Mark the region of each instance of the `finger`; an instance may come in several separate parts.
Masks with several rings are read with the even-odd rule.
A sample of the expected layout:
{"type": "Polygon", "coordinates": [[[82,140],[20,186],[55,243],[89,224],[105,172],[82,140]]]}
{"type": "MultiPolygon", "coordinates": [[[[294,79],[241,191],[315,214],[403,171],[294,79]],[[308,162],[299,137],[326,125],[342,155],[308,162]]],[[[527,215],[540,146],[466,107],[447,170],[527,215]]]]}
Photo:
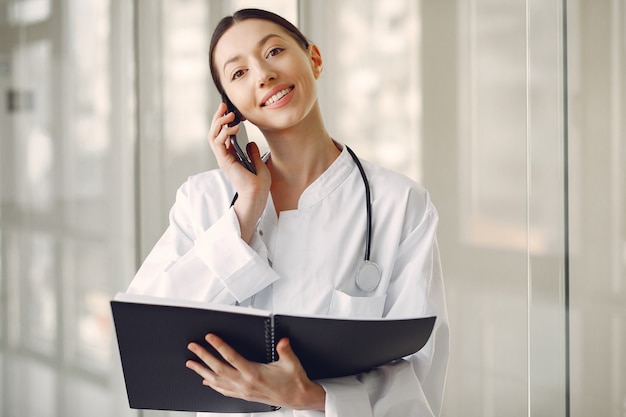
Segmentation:
{"type": "Polygon", "coordinates": [[[202,385],[210,387],[224,395],[230,396],[229,391],[220,385],[219,378],[222,376],[215,373],[211,370],[199,363],[189,359],[186,363],[186,367],[191,370],[192,370],[202,378],[202,385]]]}
{"type": "Polygon", "coordinates": [[[193,361],[189,361],[193,367],[191,368],[206,379],[215,375],[225,375],[228,371],[233,369],[230,365],[223,362],[215,356],[198,344],[196,343],[190,343],[187,348],[194,353],[208,368],[209,372],[197,372],[203,370],[199,368],[208,369],[193,361]],[[199,365],[195,367],[194,363],[199,365]]]}
{"type": "Polygon", "coordinates": [[[211,135],[208,140],[215,149],[219,149],[230,150],[231,146],[230,137],[237,134],[241,128],[237,125],[232,127],[225,125],[223,125],[217,135],[211,139],[211,135]]]}
{"type": "MultiPolygon", "coordinates": [[[[227,113],[227,107],[225,103],[221,102],[218,106],[215,113],[214,114],[212,120],[213,125],[221,119],[227,116],[232,112],[227,113]]],[[[232,114],[230,122],[234,119],[234,114],[232,114]]],[[[218,123],[218,125],[224,124],[222,123],[218,123]]]]}
{"type": "Polygon", "coordinates": [[[220,102],[214,114],[213,118],[214,120],[218,117],[222,116],[226,113],[227,109],[227,107],[226,103],[222,102],[220,102]]]}
{"type": "Polygon", "coordinates": [[[212,150],[216,157],[219,165],[223,168],[228,164],[233,164],[236,160],[234,150],[229,139],[231,135],[235,135],[239,130],[239,126],[228,127],[224,125],[218,135],[214,137],[210,134],[208,136],[208,141],[212,150]]]}
{"type": "Polygon", "coordinates": [[[188,369],[192,370],[205,380],[211,380],[215,378],[215,374],[208,368],[197,362],[192,360],[187,360],[185,365],[188,369]]]}
{"type": "Polygon", "coordinates": [[[221,127],[224,123],[223,119],[226,114],[226,107],[224,103],[220,103],[217,108],[217,109],[212,118],[211,124],[210,133],[213,137],[217,136],[221,127]]]}
{"type": "Polygon", "coordinates": [[[229,365],[236,369],[240,371],[246,371],[249,367],[249,362],[237,352],[230,346],[217,336],[213,334],[208,334],[205,338],[208,343],[216,350],[229,365]]]}
{"type": "Polygon", "coordinates": [[[209,131],[209,141],[212,142],[224,144],[230,136],[230,135],[237,134],[239,130],[239,125],[232,126],[228,126],[228,124],[231,120],[234,115],[230,114],[215,121],[215,122],[211,127],[209,131]]]}
{"type": "Polygon", "coordinates": [[[227,108],[225,104],[221,102],[213,116],[211,126],[209,130],[209,135],[212,139],[218,137],[224,126],[233,121],[235,117],[234,112],[227,112],[227,108]]]}

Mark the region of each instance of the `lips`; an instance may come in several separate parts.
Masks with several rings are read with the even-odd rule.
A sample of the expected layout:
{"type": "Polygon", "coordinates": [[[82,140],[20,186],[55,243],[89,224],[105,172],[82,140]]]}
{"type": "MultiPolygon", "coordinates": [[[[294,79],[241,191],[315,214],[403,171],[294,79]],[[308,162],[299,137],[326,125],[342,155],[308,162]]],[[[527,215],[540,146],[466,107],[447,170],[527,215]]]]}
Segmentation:
{"type": "Polygon", "coordinates": [[[273,91],[268,94],[268,96],[264,97],[265,101],[263,102],[262,106],[269,106],[279,101],[286,95],[291,92],[294,88],[293,86],[289,86],[287,87],[281,88],[276,91],[276,90],[273,91]]]}

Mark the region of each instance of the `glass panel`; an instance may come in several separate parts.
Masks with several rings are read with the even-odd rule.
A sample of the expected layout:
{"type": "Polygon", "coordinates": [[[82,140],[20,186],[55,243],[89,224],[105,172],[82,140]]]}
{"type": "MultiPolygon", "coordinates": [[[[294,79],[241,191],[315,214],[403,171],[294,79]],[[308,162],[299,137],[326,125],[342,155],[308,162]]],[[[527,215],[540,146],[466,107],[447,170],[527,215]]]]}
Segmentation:
{"type": "Polygon", "coordinates": [[[563,2],[559,0],[530,0],[527,5],[528,33],[528,161],[528,193],[529,319],[529,398],[530,416],[567,416],[567,346],[566,320],[567,285],[566,202],[567,196],[565,186],[566,159],[565,117],[564,112],[565,34],[563,2]]]}
{"type": "Polygon", "coordinates": [[[213,87],[208,66],[207,54],[212,28],[212,9],[219,16],[221,3],[198,0],[167,0],[159,2],[138,2],[139,13],[142,17],[138,29],[140,49],[138,53],[139,73],[140,132],[139,175],[141,207],[150,207],[150,210],[142,210],[140,215],[141,251],[138,258],[143,259],[166,227],[168,212],[174,200],[176,190],[189,175],[205,171],[214,165],[206,137],[217,100],[216,93],[211,93],[213,87]],[[213,97],[215,101],[210,106],[209,99],[213,97]]]}
{"type": "Polygon", "coordinates": [[[527,208],[527,118],[526,3],[522,0],[503,3],[495,0],[457,2],[459,9],[435,2],[423,2],[424,54],[422,58],[424,78],[424,153],[432,163],[425,162],[425,179],[440,213],[440,242],[446,280],[453,344],[444,415],[491,416],[527,416],[529,412],[528,395],[528,276],[527,253],[528,235],[527,208]]]}
{"type": "MultiPolygon", "coordinates": [[[[0,345],[7,339],[6,332],[8,316],[7,300],[8,296],[8,290],[7,292],[8,283],[6,277],[8,273],[7,267],[4,261],[4,256],[5,252],[4,247],[4,235],[1,228],[0,231],[0,302],[0,345]]],[[[2,401],[2,390],[0,386],[0,402],[2,401]]],[[[2,376],[1,362],[0,360],[0,374],[2,376]]],[[[2,218],[1,207],[0,209],[0,219],[2,218]]],[[[2,379],[0,375],[0,384],[2,379]]],[[[0,183],[1,185],[1,178],[0,183]]]]}
{"type": "Polygon", "coordinates": [[[55,127],[50,115],[50,105],[52,94],[50,77],[52,70],[51,44],[48,39],[26,43],[15,49],[12,58],[14,69],[12,84],[9,95],[9,106],[14,122],[15,134],[24,139],[13,143],[14,158],[22,168],[13,178],[6,178],[7,182],[13,179],[15,186],[8,188],[14,193],[15,203],[21,209],[34,212],[44,216],[54,209],[55,192],[54,155],[55,151],[50,131],[55,127]]]}
{"type": "Polygon", "coordinates": [[[61,417],[58,413],[58,404],[56,396],[56,388],[59,383],[59,378],[52,368],[39,362],[12,355],[4,358],[7,363],[4,373],[6,380],[12,381],[5,392],[8,401],[0,406],[5,416],[24,416],[61,417]]]}
{"type": "Polygon", "coordinates": [[[509,249],[522,253],[526,248],[526,133],[526,31],[525,0],[505,3],[487,0],[476,0],[459,3],[459,56],[460,64],[459,79],[460,145],[459,160],[462,206],[460,223],[462,236],[472,246],[499,249],[509,249]]]}
{"type": "MultiPolygon", "coordinates": [[[[121,404],[117,404],[111,400],[111,395],[110,390],[98,381],[88,380],[82,378],[70,376],[64,380],[65,387],[64,416],[72,417],[87,416],[91,417],[136,416],[138,412],[129,410],[126,401],[122,400],[121,404]]],[[[117,385],[117,379],[112,382],[117,385]]]]}
{"type": "MultiPolygon", "coordinates": [[[[108,301],[113,293],[125,287],[135,271],[134,151],[136,146],[132,12],[133,2],[83,1],[15,0],[3,3],[7,13],[0,13],[0,92],[3,104],[0,108],[0,179],[1,183],[0,226],[0,304],[2,373],[0,414],[27,416],[68,416],[74,404],[63,399],[82,395],[104,415],[126,415],[130,413],[125,395],[118,387],[123,381],[118,361],[113,361],[113,342],[108,301]]],[[[87,403],[80,403],[81,415],[87,413],[87,403]]]]}
{"type": "Polygon", "coordinates": [[[494,416],[565,415],[565,320],[563,311],[564,265],[564,224],[562,47],[563,35],[560,2],[474,0],[452,4],[445,2],[422,2],[424,145],[424,178],[440,213],[441,222],[439,235],[447,286],[448,302],[454,344],[452,349],[444,415],[494,416]]]}
{"type": "Polygon", "coordinates": [[[46,20],[50,16],[51,10],[51,4],[50,0],[14,0],[8,2],[7,8],[8,16],[8,21],[13,24],[31,24],[46,20]]]}
{"type": "Polygon", "coordinates": [[[58,325],[58,305],[59,295],[57,289],[58,266],[57,245],[51,236],[37,233],[23,235],[21,263],[24,271],[21,282],[23,283],[21,304],[22,310],[21,343],[30,350],[52,357],[56,352],[58,337],[57,331],[58,325]]]}
{"type": "Polygon", "coordinates": [[[15,277],[21,277],[20,252],[21,253],[19,234],[14,231],[9,231],[5,229],[3,235],[4,239],[2,257],[4,260],[5,269],[6,273],[5,277],[6,298],[1,299],[2,303],[2,311],[6,313],[4,340],[3,341],[2,347],[16,348],[19,344],[20,331],[22,327],[22,318],[20,312],[20,280],[12,278],[15,277]]]}
{"type": "Polygon", "coordinates": [[[112,337],[114,333],[110,319],[110,308],[109,304],[111,293],[109,279],[111,271],[107,266],[115,259],[103,243],[83,239],[78,239],[71,241],[67,241],[65,246],[66,266],[65,316],[65,326],[68,330],[66,338],[67,347],[66,356],[67,360],[84,369],[103,372],[110,368],[113,343],[112,337]]]}
{"type": "Polygon", "coordinates": [[[596,1],[570,0],[568,4],[568,18],[569,172],[570,247],[571,301],[571,417],[580,417],[592,415],[621,416],[626,414],[626,247],[626,3],[618,0],[600,0],[596,1]]]}
{"type": "Polygon", "coordinates": [[[15,379],[20,382],[17,386],[21,388],[18,395],[21,400],[21,404],[25,404],[26,406],[22,413],[16,415],[49,417],[58,416],[58,399],[56,393],[56,388],[59,382],[59,376],[54,368],[34,361],[24,361],[17,371],[23,374],[15,379]],[[33,388],[40,385],[42,386],[37,390],[37,400],[33,402],[33,388]]]}
{"type": "Polygon", "coordinates": [[[109,221],[93,221],[97,219],[106,219],[110,210],[107,191],[110,166],[110,157],[112,142],[111,132],[110,57],[110,33],[107,27],[110,17],[109,0],[99,0],[86,2],[75,2],[67,9],[68,29],[70,33],[82,35],[68,37],[69,65],[65,77],[71,80],[71,88],[66,89],[66,99],[68,104],[67,127],[66,143],[63,151],[68,163],[65,167],[64,177],[70,199],[65,201],[69,204],[65,211],[67,220],[73,229],[100,234],[104,233],[110,226],[109,221]]]}
{"type": "Polygon", "coordinates": [[[9,382],[8,377],[9,377],[7,368],[5,364],[6,362],[5,357],[4,350],[0,350],[0,413],[3,415],[10,415],[7,410],[6,404],[9,403],[9,382]]]}
{"type": "Polygon", "coordinates": [[[335,3],[306,1],[301,3],[303,20],[301,26],[304,32],[320,49],[324,62],[324,70],[318,84],[321,107],[329,131],[336,140],[349,144],[360,157],[401,172],[417,180],[421,180],[421,69],[419,60],[421,44],[420,2],[401,0],[376,1],[372,0],[345,0],[335,3]]]}
{"type": "Polygon", "coordinates": [[[297,0],[230,0],[225,3],[229,4],[229,9],[226,13],[231,13],[237,10],[245,8],[259,8],[271,11],[278,14],[288,20],[297,25],[299,24],[298,19],[298,15],[297,0]]]}

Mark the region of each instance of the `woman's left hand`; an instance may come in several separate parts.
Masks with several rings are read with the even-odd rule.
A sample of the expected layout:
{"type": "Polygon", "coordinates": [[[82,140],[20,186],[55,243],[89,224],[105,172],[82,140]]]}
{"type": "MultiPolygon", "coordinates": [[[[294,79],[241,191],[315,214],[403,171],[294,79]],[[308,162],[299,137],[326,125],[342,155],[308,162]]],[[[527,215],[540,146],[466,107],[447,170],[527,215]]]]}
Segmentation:
{"type": "Polygon", "coordinates": [[[280,360],[267,364],[263,364],[249,361],[243,357],[216,335],[208,334],[206,340],[224,359],[226,363],[217,358],[197,343],[190,343],[188,347],[206,366],[198,362],[190,360],[185,365],[203,378],[203,384],[210,387],[226,396],[277,406],[286,407],[298,410],[324,410],[325,400],[325,391],[321,386],[308,378],[299,360],[293,351],[289,342],[286,338],[280,340],[276,348],[280,360]]]}

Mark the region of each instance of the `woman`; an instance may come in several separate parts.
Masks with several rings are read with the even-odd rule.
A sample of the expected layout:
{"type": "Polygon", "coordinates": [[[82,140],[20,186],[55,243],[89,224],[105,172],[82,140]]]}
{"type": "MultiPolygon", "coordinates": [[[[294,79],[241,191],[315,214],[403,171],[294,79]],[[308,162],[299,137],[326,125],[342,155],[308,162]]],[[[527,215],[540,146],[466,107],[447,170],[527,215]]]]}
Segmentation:
{"type": "Polygon", "coordinates": [[[253,142],[246,148],[256,173],[246,170],[235,155],[228,137],[238,132],[239,126],[228,127],[236,116],[221,102],[213,117],[208,139],[220,168],[191,177],[180,188],[170,215],[170,225],[140,269],[127,291],[153,295],[251,306],[283,313],[397,318],[437,315],[437,322],[430,341],[420,352],[402,360],[356,376],[319,381],[309,381],[286,338],[277,345],[279,360],[271,364],[250,363],[213,334],[206,339],[232,366],[217,360],[196,343],[189,346],[199,359],[186,364],[210,386],[225,395],[283,407],[275,415],[320,416],[435,416],[440,414],[448,357],[448,326],[442,278],[435,233],[438,217],[426,191],[406,177],[362,161],[363,176],[346,146],[333,140],[325,128],[317,99],[316,82],[323,70],[321,52],[287,21],[269,12],[247,8],[221,20],[211,41],[210,67],[219,92],[229,98],[242,115],[262,131],[272,153],[264,160],[253,142]],[[366,248],[365,180],[371,189],[373,233],[370,256],[380,267],[381,275],[369,289],[354,280],[366,248]],[[230,205],[236,192],[239,197],[230,205]]]}

